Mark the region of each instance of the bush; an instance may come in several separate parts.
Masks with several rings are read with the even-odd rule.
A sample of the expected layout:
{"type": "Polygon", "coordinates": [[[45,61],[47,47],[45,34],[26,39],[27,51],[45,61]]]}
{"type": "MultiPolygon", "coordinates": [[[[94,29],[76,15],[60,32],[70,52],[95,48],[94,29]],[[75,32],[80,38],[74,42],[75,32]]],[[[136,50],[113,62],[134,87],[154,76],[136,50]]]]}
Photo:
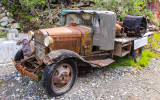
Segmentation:
{"type": "Polygon", "coordinates": [[[117,13],[118,19],[124,19],[126,15],[142,15],[146,17],[148,19],[153,17],[152,12],[150,10],[146,10],[147,4],[150,1],[136,0],[120,0],[122,1],[116,0],[99,0],[101,1],[93,0],[97,3],[96,4],[94,8],[96,9],[96,8],[100,9],[99,8],[106,10],[110,10],[116,13],[117,13]]]}
{"type": "Polygon", "coordinates": [[[19,0],[19,3],[22,5],[23,9],[27,10],[27,11],[31,9],[31,8],[35,8],[39,9],[45,6],[45,0],[19,0]]]}

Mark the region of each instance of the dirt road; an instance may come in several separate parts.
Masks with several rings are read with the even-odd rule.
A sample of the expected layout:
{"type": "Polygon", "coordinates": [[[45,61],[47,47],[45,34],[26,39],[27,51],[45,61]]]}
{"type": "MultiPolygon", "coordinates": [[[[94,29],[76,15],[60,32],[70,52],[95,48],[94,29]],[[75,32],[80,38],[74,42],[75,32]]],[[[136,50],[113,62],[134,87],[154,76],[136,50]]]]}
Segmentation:
{"type": "Polygon", "coordinates": [[[80,72],[80,73],[74,86],[68,93],[64,95],[59,97],[53,98],[48,97],[46,93],[43,89],[41,85],[41,82],[37,82],[33,80],[26,77],[25,76],[25,81],[24,85],[22,84],[20,74],[18,74],[12,64],[7,64],[0,65],[0,99],[10,100],[21,99],[27,100],[38,99],[42,99],[73,100],[160,100],[160,59],[151,59],[149,65],[141,70],[136,70],[136,68],[128,66],[118,68],[114,69],[107,68],[107,67],[99,69],[90,69],[89,68],[87,72],[80,72]]]}

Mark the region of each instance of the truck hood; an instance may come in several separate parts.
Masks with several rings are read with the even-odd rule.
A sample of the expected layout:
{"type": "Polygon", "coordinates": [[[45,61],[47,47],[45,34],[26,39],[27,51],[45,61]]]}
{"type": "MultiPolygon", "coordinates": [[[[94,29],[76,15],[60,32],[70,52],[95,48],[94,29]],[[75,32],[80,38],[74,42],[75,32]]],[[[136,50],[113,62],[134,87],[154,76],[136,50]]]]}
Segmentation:
{"type": "Polygon", "coordinates": [[[43,35],[47,34],[48,35],[52,37],[81,37],[83,33],[84,34],[88,34],[89,33],[91,29],[86,27],[80,26],[62,26],[64,27],[60,27],[54,28],[44,29],[40,30],[43,35]]]}

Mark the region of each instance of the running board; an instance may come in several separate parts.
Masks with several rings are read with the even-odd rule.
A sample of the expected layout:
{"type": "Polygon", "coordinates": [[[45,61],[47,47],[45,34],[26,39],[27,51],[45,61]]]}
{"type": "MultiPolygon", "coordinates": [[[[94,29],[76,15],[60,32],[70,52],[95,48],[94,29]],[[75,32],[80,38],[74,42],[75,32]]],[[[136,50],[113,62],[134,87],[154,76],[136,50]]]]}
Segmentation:
{"type": "Polygon", "coordinates": [[[99,60],[87,61],[92,65],[94,65],[92,67],[103,67],[107,66],[112,63],[116,61],[110,58],[106,58],[108,59],[99,60]],[[95,65],[96,65],[97,66],[95,66],[95,65]]]}

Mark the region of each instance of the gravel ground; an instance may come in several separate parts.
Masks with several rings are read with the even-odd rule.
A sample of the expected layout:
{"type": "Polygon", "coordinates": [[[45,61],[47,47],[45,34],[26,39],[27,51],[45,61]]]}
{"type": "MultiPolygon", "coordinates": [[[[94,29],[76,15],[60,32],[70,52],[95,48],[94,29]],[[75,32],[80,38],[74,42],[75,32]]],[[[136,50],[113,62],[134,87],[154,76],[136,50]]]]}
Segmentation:
{"type": "Polygon", "coordinates": [[[136,70],[136,68],[128,66],[112,69],[105,67],[106,68],[95,69],[91,68],[86,72],[80,72],[80,75],[79,75],[75,84],[71,90],[67,93],[59,97],[53,98],[48,97],[46,93],[42,87],[41,82],[38,82],[31,79],[27,77],[25,77],[25,82],[23,85],[21,81],[21,76],[16,70],[12,64],[1,64],[0,67],[0,99],[7,100],[17,100],[21,99],[28,100],[42,99],[69,100],[160,100],[160,59],[151,59],[149,65],[141,70],[136,70]]]}

